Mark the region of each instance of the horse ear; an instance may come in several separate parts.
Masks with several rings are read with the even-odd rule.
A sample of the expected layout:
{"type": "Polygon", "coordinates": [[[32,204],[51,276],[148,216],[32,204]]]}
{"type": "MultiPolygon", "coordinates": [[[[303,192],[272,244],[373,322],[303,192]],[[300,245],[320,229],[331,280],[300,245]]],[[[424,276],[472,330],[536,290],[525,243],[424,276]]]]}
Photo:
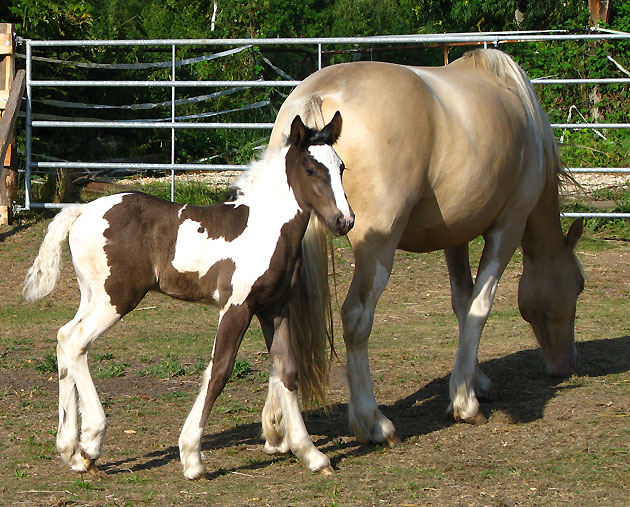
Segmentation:
{"type": "Polygon", "coordinates": [[[322,135],[327,138],[327,144],[333,145],[337,140],[341,134],[342,124],[342,119],[341,115],[339,111],[337,111],[330,122],[322,129],[322,135]]]}
{"type": "Polygon", "coordinates": [[[580,217],[573,222],[569,229],[567,233],[567,243],[571,250],[575,250],[574,249],[583,233],[584,223],[584,219],[580,217]]]}
{"type": "Polygon", "coordinates": [[[306,128],[299,115],[296,115],[291,125],[290,134],[288,139],[290,143],[299,146],[303,143],[304,139],[306,138],[307,132],[306,128]]]}

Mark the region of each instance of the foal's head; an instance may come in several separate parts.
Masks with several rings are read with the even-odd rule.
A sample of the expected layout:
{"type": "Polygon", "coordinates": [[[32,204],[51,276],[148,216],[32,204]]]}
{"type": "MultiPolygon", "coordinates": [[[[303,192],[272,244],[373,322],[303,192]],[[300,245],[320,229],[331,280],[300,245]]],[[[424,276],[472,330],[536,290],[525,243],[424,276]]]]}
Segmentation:
{"type": "Polygon", "coordinates": [[[292,122],[288,143],[289,148],[286,157],[286,169],[288,182],[293,190],[298,203],[303,210],[314,212],[336,236],[346,234],[354,224],[354,215],[347,201],[341,179],[344,168],[343,163],[332,146],[341,134],[342,120],[338,111],[331,121],[321,130],[313,130],[304,125],[299,115],[292,122]]]}
{"type": "Polygon", "coordinates": [[[519,308],[524,319],[530,323],[546,359],[548,374],[565,377],[577,372],[578,358],[574,340],[574,328],[577,298],[584,288],[584,279],[580,263],[573,252],[583,230],[583,219],[578,219],[571,226],[564,241],[553,255],[542,255],[535,263],[524,258],[524,268],[519,287],[519,308]]]}

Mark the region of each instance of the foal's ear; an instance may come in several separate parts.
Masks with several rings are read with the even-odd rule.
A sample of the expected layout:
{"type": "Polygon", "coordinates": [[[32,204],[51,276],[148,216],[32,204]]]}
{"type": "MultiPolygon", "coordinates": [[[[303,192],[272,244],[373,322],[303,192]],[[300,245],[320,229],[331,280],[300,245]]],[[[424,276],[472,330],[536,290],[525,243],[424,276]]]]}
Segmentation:
{"type": "Polygon", "coordinates": [[[307,134],[307,130],[299,115],[296,115],[291,125],[290,134],[288,139],[290,143],[296,146],[300,146],[306,138],[307,134]]]}
{"type": "Polygon", "coordinates": [[[322,129],[321,133],[327,140],[327,144],[333,145],[336,142],[340,135],[342,127],[342,119],[341,115],[339,111],[337,111],[330,122],[322,129]]]}
{"type": "Polygon", "coordinates": [[[584,219],[580,217],[573,222],[569,229],[567,233],[567,243],[571,250],[575,250],[574,249],[583,233],[584,219]]]}

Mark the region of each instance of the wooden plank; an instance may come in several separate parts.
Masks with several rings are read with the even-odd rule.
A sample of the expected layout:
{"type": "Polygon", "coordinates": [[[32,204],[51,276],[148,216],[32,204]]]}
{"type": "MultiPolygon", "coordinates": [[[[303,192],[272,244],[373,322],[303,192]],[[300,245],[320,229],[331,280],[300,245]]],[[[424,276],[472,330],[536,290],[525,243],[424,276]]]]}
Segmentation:
{"type": "Polygon", "coordinates": [[[13,40],[12,33],[0,33],[0,55],[10,55],[14,53],[13,40]]]}
{"type": "Polygon", "coordinates": [[[0,122],[0,160],[4,161],[8,148],[12,141],[12,135],[23,95],[25,86],[25,71],[22,69],[17,72],[12,84],[8,102],[4,113],[0,122]]]}
{"type": "MultiPolygon", "coordinates": [[[[5,109],[8,102],[9,96],[9,89],[5,89],[7,90],[0,90],[0,110],[4,110],[5,109]]],[[[1,112],[0,115],[2,114],[1,112]]]]}
{"type": "Polygon", "coordinates": [[[13,157],[15,153],[15,145],[13,142],[8,145],[8,147],[4,160],[4,164],[3,162],[4,167],[9,167],[11,166],[13,161],[13,157]]]}

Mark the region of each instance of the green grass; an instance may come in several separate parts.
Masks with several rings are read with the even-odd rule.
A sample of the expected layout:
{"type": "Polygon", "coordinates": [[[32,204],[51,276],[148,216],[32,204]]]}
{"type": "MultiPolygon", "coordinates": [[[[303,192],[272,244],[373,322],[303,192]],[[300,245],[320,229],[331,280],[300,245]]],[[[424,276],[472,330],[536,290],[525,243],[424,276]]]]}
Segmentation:
{"type": "MultiPolygon", "coordinates": [[[[608,212],[623,213],[630,213],[630,183],[616,187],[609,187],[595,191],[591,195],[592,200],[588,202],[582,197],[578,198],[574,201],[564,204],[561,208],[561,212],[600,212],[603,210],[595,204],[599,201],[613,201],[613,208],[605,210],[608,212]]],[[[630,239],[630,219],[592,218],[585,218],[585,232],[584,236],[597,238],[599,235],[608,239],[626,240],[630,239]]],[[[565,227],[574,219],[563,219],[563,224],[565,227]]]]}
{"type": "MultiPolygon", "coordinates": [[[[205,182],[197,181],[176,181],[174,189],[174,202],[203,206],[207,206],[224,201],[230,196],[230,189],[222,187],[216,188],[205,182]]],[[[171,198],[171,189],[169,181],[156,181],[151,183],[133,184],[129,184],[129,190],[135,190],[168,200],[171,198]]],[[[84,191],[81,199],[88,201],[104,195],[102,194],[94,195],[84,191]]],[[[121,190],[117,190],[109,193],[115,193],[121,190]]]]}

